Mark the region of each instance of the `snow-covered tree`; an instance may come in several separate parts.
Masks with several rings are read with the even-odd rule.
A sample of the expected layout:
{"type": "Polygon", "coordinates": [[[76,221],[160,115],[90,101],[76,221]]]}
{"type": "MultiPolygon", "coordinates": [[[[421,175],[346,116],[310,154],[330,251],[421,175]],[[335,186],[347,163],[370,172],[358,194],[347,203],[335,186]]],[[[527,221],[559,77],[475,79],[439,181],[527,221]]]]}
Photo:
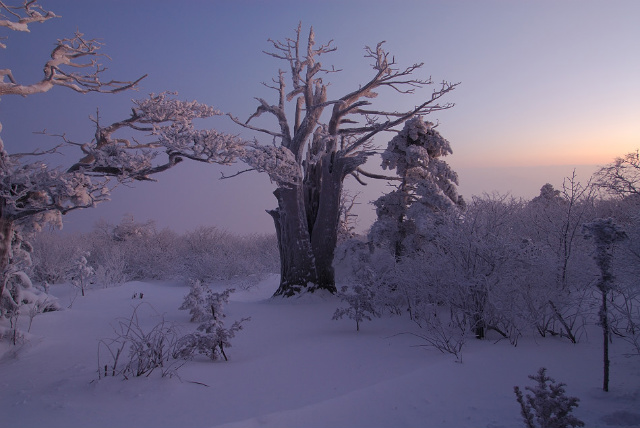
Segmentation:
{"type": "Polygon", "coordinates": [[[227,289],[221,293],[214,292],[207,286],[196,280],[191,285],[189,294],[185,298],[179,309],[190,311],[191,317],[190,322],[200,322],[196,332],[182,337],[178,343],[178,350],[176,357],[186,358],[197,352],[205,355],[214,360],[223,357],[227,362],[228,358],[225,352],[225,348],[231,347],[230,340],[243,328],[242,323],[251,319],[245,318],[234,322],[230,328],[225,328],[224,323],[225,314],[223,310],[228,301],[230,295],[235,289],[227,289]]]}
{"type": "MultiPolygon", "coordinates": [[[[553,272],[548,273],[548,256],[532,241],[522,237],[520,225],[523,203],[506,195],[473,197],[463,213],[456,208],[439,213],[428,238],[420,242],[414,241],[416,250],[396,260],[391,251],[386,253],[395,261],[394,267],[375,277],[381,283],[379,295],[385,299],[386,303],[404,309],[395,313],[408,313],[411,318],[428,329],[434,328],[440,335],[446,333],[461,337],[469,330],[478,338],[484,338],[488,331],[493,331],[515,343],[526,332],[534,328],[541,309],[547,305],[549,284],[553,283],[553,272]],[[454,326],[447,332],[441,329],[445,325],[454,326]]],[[[381,264],[377,262],[371,268],[379,272],[381,264]]]]}
{"type": "Polygon", "coordinates": [[[88,142],[77,142],[69,140],[65,135],[58,135],[66,144],[80,147],[84,155],[80,160],[69,168],[67,172],[80,172],[85,175],[103,177],[116,177],[119,181],[153,180],[151,176],[173,167],[186,158],[201,162],[209,163],[228,164],[235,161],[244,151],[245,142],[233,135],[221,133],[213,129],[202,130],[197,128],[194,121],[223,114],[211,106],[193,101],[177,100],[174,93],[164,92],[159,94],[151,94],[146,98],[135,100],[129,117],[105,126],[100,123],[99,117],[92,118],[96,128],[94,138],[88,142]]]}
{"type": "Polygon", "coordinates": [[[616,337],[628,342],[633,346],[637,354],[640,354],[640,287],[638,287],[638,279],[640,275],[640,196],[628,196],[621,198],[612,198],[600,201],[598,216],[602,218],[613,218],[616,224],[625,231],[628,238],[617,245],[612,267],[615,275],[609,310],[610,317],[609,321],[612,332],[616,337]]]}
{"type": "Polygon", "coordinates": [[[95,273],[93,267],[88,264],[87,257],[91,254],[88,252],[80,252],[77,256],[72,267],[68,273],[69,276],[73,285],[81,290],[81,295],[85,297],[85,291],[95,273]]]}
{"type": "MultiPolygon", "coordinates": [[[[61,227],[61,215],[73,210],[91,207],[109,198],[109,177],[115,177],[118,181],[149,180],[151,175],[173,167],[185,157],[204,162],[229,163],[237,154],[239,139],[213,130],[197,130],[193,123],[194,119],[210,117],[221,114],[211,107],[200,103],[180,101],[166,93],[135,101],[129,118],[103,126],[97,117],[93,119],[96,126],[96,134],[91,142],[75,143],[62,134],[63,145],[80,147],[84,157],[67,169],[49,167],[40,157],[57,151],[58,147],[45,151],[9,154],[0,139],[0,299],[9,298],[6,289],[13,240],[16,229],[39,231],[46,222],[61,227]],[[122,135],[124,131],[138,134],[140,138],[122,135]],[[157,161],[162,149],[167,158],[157,161]]],[[[45,65],[43,80],[30,84],[20,84],[9,68],[0,70],[0,96],[9,95],[25,96],[45,92],[56,86],[62,86],[80,93],[114,93],[135,88],[142,78],[132,81],[102,80],[101,76],[105,69],[98,61],[104,55],[99,52],[101,43],[86,39],[78,32],[73,38],[59,39],[45,65]]],[[[15,31],[28,31],[29,24],[58,17],[52,12],[46,11],[33,0],[14,7],[0,1],[0,26],[15,31]]]]}
{"type": "MultiPolygon", "coordinates": [[[[0,138],[0,300],[9,301],[12,293],[7,287],[12,271],[11,263],[14,259],[12,242],[16,239],[17,228],[28,230],[39,230],[44,223],[61,224],[60,215],[72,210],[91,206],[107,198],[108,190],[105,180],[91,178],[81,172],[68,172],[58,169],[51,169],[38,157],[56,151],[55,147],[49,151],[9,154],[0,138]]],[[[9,95],[25,96],[46,92],[55,86],[62,86],[80,93],[96,92],[113,93],[133,88],[140,80],[126,82],[100,79],[104,69],[99,63],[101,44],[94,40],[84,39],[82,33],[76,33],[73,38],[59,39],[51,54],[51,59],[44,64],[44,76],[40,81],[28,84],[20,83],[9,67],[0,70],[0,96],[9,95]]],[[[29,24],[43,22],[57,17],[53,12],[44,10],[37,2],[32,0],[16,6],[0,2],[0,26],[13,31],[29,31],[29,24]]]]}
{"type": "Polygon", "coordinates": [[[416,116],[405,123],[404,127],[389,143],[382,155],[382,169],[395,170],[401,181],[395,190],[384,195],[375,201],[377,220],[371,228],[370,237],[374,243],[387,242],[397,259],[405,255],[408,245],[416,250],[416,244],[410,245],[408,241],[417,241],[432,227],[431,218],[434,213],[443,212],[453,207],[464,207],[464,201],[457,191],[458,179],[457,175],[442,158],[452,153],[450,143],[437,131],[432,123],[423,121],[422,116],[416,116]]]}
{"type": "MultiPolygon", "coordinates": [[[[77,32],[72,38],[59,39],[51,53],[51,58],[45,64],[43,68],[44,75],[40,81],[26,84],[20,83],[13,74],[10,68],[0,69],[0,96],[9,95],[15,95],[26,96],[46,92],[56,86],[62,86],[81,93],[96,92],[114,93],[134,88],[145,76],[133,81],[102,80],[101,75],[106,69],[98,63],[98,58],[106,56],[99,51],[103,45],[96,40],[85,39],[81,33],[77,32]]],[[[42,23],[54,18],[60,18],[54,12],[45,10],[34,0],[24,0],[18,5],[13,5],[0,1],[0,26],[13,31],[20,31],[29,32],[29,25],[36,23],[42,23]]],[[[5,43],[0,43],[0,48],[6,48],[5,43]]]]}
{"type": "Polygon", "coordinates": [[[535,380],[536,384],[533,388],[528,386],[524,389],[530,392],[524,396],[518,385],[513,388],[521,408],[521,413],[525,423],[526,428],[560,428],[581,427],[585,425],[582,421],[572,415],[573,408],[578,406],[579,399],[571,396],[567,396],[564,388],[565,384],[561,383],[556,383],[555,380],[547,376],[545,368],[540,368],[536,375],[529,375],[530,380],[535,380]]]}
{"type": "Polygon", "coordinates": [[[273,51],[266,54],[285,62],[290,71],[290,89],[286,88],[286,72],[281,70],[270,88],[276,91],[277,99],[274,105],[259,97],[257,111],[244,122],[232,116],[233,121],[241,126],[268,136],[274,145],[250,144],[242,158],[252,169],[267,173],[278,188],[274,191],[279,206],[269,212],[274,221],[281,258],[281,283],[275,295],[289,296],[308,290],[324,289],[336,292],[334,273],[332,265],[337,241],[343,183],[347,176],[367,174],[360,167],[376,152],[373,148],[373,138],[383,132],[391,130],[412,118],[451,107],[451,104],[440,104],[439,100],[455,88],[456,84],[443,82],[432,92],[412,107],[401,111],[389,111],[371,105],[379,90],[388,90],[407,95],[434,82],[430,80],[412,77],[424,64],[414,64],[405,68],[398,68],[394,58],[385,50],[382,41],[373,48],[365,47],[365,57],[372,61],[373,76],[352,91],[338,98],[330,98],[324,75],[337,71],[323,66],[319,61],[320,57],[337,49],[330,43],[317,45],[312,28],[305,42],[300,24],[293,37],[280,41],[271,40],[273,51]],[[276,119],[278,127],[270,129],[252,125],[252,120],[265,113],[276,119]],[[293,113],[292,117],[287,115],[289,104],[293,113]]]}
{"type": "Polygon", "coordinates": [[[603,364],[604,368],[603,387],[603,391],[608,391],[609,385],[609,370],[610,366],[609,353],[609,346],[610,332],[608,302],[613,286],[614,277],[612,268],[613,256],[613,248],[615,244],[627,239],[626,233],[610,218],[604,219],[596,219],[589,223],[584,224],[583,229],[583,233],[586,239],[593,239],[595,250],[594,258],[600,271],[600,277],[597,283],[597,287],[601,295],[601,303],[599,311],[599,322],[603,332],[603,364]]]}
{"type": "Polygon", "coordinates": [[[477,338],[484,338],[489,329],[515,340],[520,334],[523,327],[525,312],[519,299],[521,293],[515,293],[519,288],[523,291],[542,279],[527,270],[531,259],[527,243],[514,232],[521,206],[520,202],[505,194],[473,198],[462,216],[454,210],[443,217],[435,229],[433,237],[414,258],[414,263],[419,263],[430,274],[423,281],[433,285],[431,301],[444,302],[468,322],[477,338]]]}

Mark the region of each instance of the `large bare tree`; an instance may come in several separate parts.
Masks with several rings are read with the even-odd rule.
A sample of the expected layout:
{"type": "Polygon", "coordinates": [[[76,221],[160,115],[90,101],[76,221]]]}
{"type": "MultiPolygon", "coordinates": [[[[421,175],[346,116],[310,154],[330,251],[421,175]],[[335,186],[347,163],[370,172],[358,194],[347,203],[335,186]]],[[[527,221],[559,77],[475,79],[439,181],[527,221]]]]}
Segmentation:
{"type": "Polygon", "coordinates": [[[269,212],[275,223],[281,259],[281,283],[276,295],[292,296],[305,290],[312,292],[319,289],[336,291],[332,264],[336,245],[340,211],[340,203],[345,177],[352,175],[357,179],[368,174],[360,168],[376,151],[372,140],[380,133],[391,131],[411,118],[450,108],[452,104],[440,104],[438,100],[456,87],[455,83],[443,82],[417,105],[402,111],[389,111],[373,105],[373,100],[381,90],[394,91],[399,94],[412,94],[417,90],[433,84],[431,78],[423,79],[413,77],[424,65],[420,63],[399,69],[394,58],[384,48],[384,42],[378,43],[375,48],[365,47],[365,58],[372,61],[372,77],[354,90],[338,98],[330,98],[324,76],[337,70],[323,67],[319,60],[321,56],[336,50],[332,43],[317,45],[312,27],[305,41],[300,24],[295,32],[295,37],[280,41],[270,40],[273,50],[265,53],[284,62],[289,70],[289,76],[282,69],[269,87],[277,92],[276,104],[271,104],[261,98],[257,98],[259,104],[255,113],[244,122],[233,116],[230,117],[241,126],[266,135],[273,140],[273,145],[250,144],[242,159],[255,169],[268,173],[277,186],[274,194],[279,205],[269,212]],[[252,120],[266,112],[277,120],[277,127],[269,129],[252,125],[252,120]],[[293,117],[287,116],[287,105],[292,105],[293,117]],[[287,76],[291,86],[287,89],[287,76]]]}

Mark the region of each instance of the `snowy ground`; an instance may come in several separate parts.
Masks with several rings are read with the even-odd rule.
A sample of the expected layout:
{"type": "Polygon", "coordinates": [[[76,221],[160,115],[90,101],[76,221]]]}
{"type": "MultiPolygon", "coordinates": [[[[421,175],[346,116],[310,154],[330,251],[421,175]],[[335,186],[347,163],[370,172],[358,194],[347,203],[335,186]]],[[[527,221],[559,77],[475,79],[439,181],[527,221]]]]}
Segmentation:
{"type": "MultiPolygon", "coordinates": [[[[514,427],[523,426],[512,386],[532,385],[527,376],[543,365],[550,376],[567,384],[567,393],[582,399],[575,413],[589,427],[640,426],[640,357],[625,357],[622,343],[613,344],[611,392],[601,391],[601,347],[597,327],[578,346],[561,339],[523,338],[515,348],[505,341],[470,341],[463,351],[463,362],[420,345],[419,339],[406,333],[417,330],[406,318],[385,318],[363,323],[358,334],[352,320],[331,321],[332,313],[340,303],[334,296],[308,296],[301,299],[268,299],[277,286],[277,277],[272,277],[253,288],[233,294],[227,310],[228,324],[242,317],[252,316],[227,351],[229,361],[214,362],[198,358],[181,367],[177,377],[163,378],[155,371],[151,376],[127,381],[110,377],[98,381],[98,340],[115,336],[111,327],[116,318],[129,316],[140,299],[132,299],[134,293],[144,293],[141,322],[152,327],[163,316],[186,332],[195,328],[186,312],[177,309],[188,290],[186,285],[174,283],[129,283],[119,287],[89,290],[87,297],[77,297],[69,285],[52,286],[52,294],[58,296],[65,310],[36,316],[27,343],[17,348],[0,343],[0,411],[2,427],[309,427],[514,427]]],[[[19,321],[25,330],[29,320],[25,316],[19,321]]]]}

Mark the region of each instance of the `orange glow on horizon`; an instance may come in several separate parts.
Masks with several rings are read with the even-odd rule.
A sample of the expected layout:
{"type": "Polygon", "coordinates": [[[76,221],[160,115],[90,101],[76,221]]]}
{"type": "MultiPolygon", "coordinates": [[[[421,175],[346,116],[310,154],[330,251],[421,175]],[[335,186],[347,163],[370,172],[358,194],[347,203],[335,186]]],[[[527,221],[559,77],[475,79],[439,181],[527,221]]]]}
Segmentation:
{"type": "Polygon", "coordinates": [[[570,135],[567,131],[556,134],[553,138],[549,138],[545,135],[529,135],[523,138],[517,138],[501,137],[499,141],[492,140],[492,145],[466,141],[454,147],[454,154],[447,158],[447,162],[460,167],[521,167],[571,165],[604,165],[612,162],[617,158],[640,149],[640,136],[633,135],[621,132],[616,135],[595,135],[583,136],[574,134],[570,135]],[[486,149],[491,146],[490,152],[486,149]]]}

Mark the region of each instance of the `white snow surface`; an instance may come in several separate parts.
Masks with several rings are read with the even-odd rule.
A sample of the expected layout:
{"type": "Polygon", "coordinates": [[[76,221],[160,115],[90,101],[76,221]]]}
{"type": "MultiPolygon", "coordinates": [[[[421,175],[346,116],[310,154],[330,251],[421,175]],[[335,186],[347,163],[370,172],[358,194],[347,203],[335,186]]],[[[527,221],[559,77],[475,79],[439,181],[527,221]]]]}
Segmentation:
{"type": "MultiPolygon", "coordinates": [[[[533,385],[527,377],[544,365],[553,379],[567,384],[567,394],[579,397],[581,401],[574,414],[589,427],[640,426],[640,357],[623,356],[628,350],[620,340],[613,343],[610,392],[602,392],[601,336],[594,325],[576,346],[560,338],[522,338],[516,348],[506,341],[469,339],[459,363],[452,357],[427,346],[410,332],[421,332],[407,317],[386,317],[363,323],[358,334],[353,320],[331,321],[332,314],[341,303],[335,296],[315,294],[293,299],[269,298],[278,286],[278,276],[271,276],[253,287],[232,294],[226,310],[228,324],[243,317],[251,317],[226,351],[230,361],[211,361],[202,356],[186,363],[174,377],[161,377],[159,372],[126,381],[112,376],[98,380],[98,342],[114,336],[112,328],[117,317],[129,317],[135,305],[145,302],[139,309],[141,325],[153,326],[163,317],[186,333],[196,330],[187,311],[177,310],[189,289],[187,284],[164,282],[133,282],[117,287],[89,290],[84,298],[70,285],[53,285],[51,291],[65,310],[37,315],[25,343],[17,348],[3,341],[0,345],[0,427],[21,427],[349,427],[484,427],[491,428],[524,426],[512,387],[533,385]],[[133,293],[143,293],[143,299],[132,299],[133,293]]],[[[25,315],[18,324],[26,330],[29,320],[25,315]]],[[[213,284],[222,290],[231,284],[213,284]]]]}

